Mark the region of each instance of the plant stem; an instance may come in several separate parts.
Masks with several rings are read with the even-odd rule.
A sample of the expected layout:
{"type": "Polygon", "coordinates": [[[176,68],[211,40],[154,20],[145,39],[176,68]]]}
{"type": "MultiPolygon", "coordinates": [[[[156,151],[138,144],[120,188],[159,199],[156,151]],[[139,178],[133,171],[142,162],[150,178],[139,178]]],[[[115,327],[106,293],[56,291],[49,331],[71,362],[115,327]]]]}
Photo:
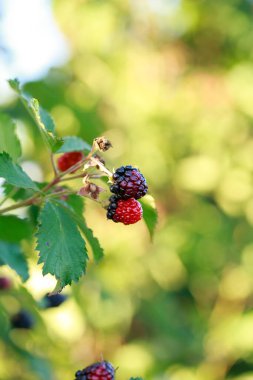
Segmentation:
{"type": "Polygon", "coordinates": [[[18,208],[24,207],[32,204],[36,202],[35,201],[40,195],[40,193],[36,193],[35,195],[25,200],[14,204],[15,205],[9,206],[0,210],[0,214],[3,214],[9,211],[14,210],[18,208]]]}
{"type": "Polygon", "coordinates": [[[5,202],[7,200],[13,196],[18,190],[17,188],[13,188],[10,193],[4,196],[4,197],[0,202],[0,206],[2,206],[5,202]]]}
{"type": "Polygon", "coordinates": [[[55,177],[57,177],[57,171],[54,159],[54,156],[52,152],[50,155],[50,156],[53,169],[55,177]]]}
{"type": "MultiPolygon", "coordinates": [[[[81,178],[88,174],[84,172],[80,174],[71,177],[63,178],[65,176],[71,173],[76,170],[80,169],[84,163],[90,160],[92,162],[104,173],[110,178],[112,177],[112,173],[97,159],[92,156],[97,151],[93,143],[92,148],[88,155],[80,161],[65,171],[58,174],[53,157],[53,154],[51,154],[51,160],[54,171],[54,177],[51,182],[50,182],[45,186],[40,191],[36,193],[31,197],[23,201],[17,203],[11,206],[9,206],[0,210],[0,215],[10,211],[23,207],[28,206],[36,202],[42,196],[41,200],[43,199],[43,195],[45,195],[45,198],[50,197],[57,197],[72,194],[77,192],[73,191],[54,192],[56,193],[46,195],[45,193],[51,188],[55,186],[55,185],[64,181],[68,181],[72,179],[81,178]]],[[[89,196],[87,197],[99,203],[101,202],[89,196]]],[[[23,101],[24,104],[31,114],[31,112],[27,104],[23,101]]],[[[99,178],[101,175],[92,175],[93,178],[99,178]]],[[[3,203],[6,199],[4,197],[3,203]]]]}
{"type": "Polygon", "coordinates": [[[73,176],[65,178],[60,179],[60,181],[58,182],[68,181],[79,178],[82,178],[86,175],[88,174],[84,172],[81,174],[80,174],[73,176]]]}

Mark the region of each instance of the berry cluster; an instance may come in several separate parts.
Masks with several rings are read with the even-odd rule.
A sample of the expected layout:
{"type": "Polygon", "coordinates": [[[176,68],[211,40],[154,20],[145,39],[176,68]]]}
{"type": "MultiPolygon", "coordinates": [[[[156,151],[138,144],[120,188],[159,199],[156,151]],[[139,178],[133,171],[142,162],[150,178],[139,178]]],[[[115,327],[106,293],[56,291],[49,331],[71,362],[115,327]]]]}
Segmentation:
{"type": "Polygon", "coordinates": [[[120,222],[126,225],[133,224],[139,221],[142,217],[143,212],[141,205],[137,200],[145,195],[148,191],[148,187],[145,179],[138,169],[128,165],[127,166],[123,166],[117,169],[113,175],[113,183],[109,190],[116,195],[111,196],[109,200],[109,204],[107,208],[107,218],[112,220],[117,223],[120,222]]]}
{"type": "MultiPolygon", "coordinates": [[[[127,225],[137,223],[142,217],[143,211],[141,205],[137,200],[146,195],[148,188],[145,178],[141,172],[136,168],[129,165],[118,167],[112,176],[112,185],[110,186],[110,190],[114,195],[109,198],[109,204],[107,208],[107,218],[112,220],[117,223],[119,222],[127,225]]],[[[67,170],[82,160],[84,157],[82,153],[73,151],[73,152],[64,153],[58,160],[58,169],[62,172],[67,170]]],[[[100,192],[104,190],[91,182],[90,184],[88,174],[85,178],[84,186],[79,190],[78,194],[82,196],[87,196],[96,200],[98,199],[100,192]]],[[[94,155],[93,160],[91,160],[86,164],[88,168],[95,165],[99,170],[103,171],[108,175],[109,171],[105,168],[103,160],[98,156],[94,155]]],[[[103,137],[95,139],[95,148],[104,152],[111,147],[110,141],[103,137]]],[[[74,170],[70,173],[74,173],[74,170]]]]}
{"type": "Polygon", "coordinates": [[[110,363],[106,361],[101,361],[103,362],[98,362],[85,368],[82,370],[78,370],[75,375],[75,380],[114,380],[115,378],[115,370],[111,363],[110,363]]]}

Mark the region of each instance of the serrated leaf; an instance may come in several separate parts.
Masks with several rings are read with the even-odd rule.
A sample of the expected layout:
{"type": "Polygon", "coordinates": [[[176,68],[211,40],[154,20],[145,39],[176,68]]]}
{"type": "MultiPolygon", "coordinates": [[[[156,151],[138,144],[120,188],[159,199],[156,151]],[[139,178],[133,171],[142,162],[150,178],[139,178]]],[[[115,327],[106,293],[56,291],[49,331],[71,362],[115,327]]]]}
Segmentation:
{"type": "Polygon", "coordinates": [[[27,280],[29,276],[28,267],[26,260],[21,250],[20,246],[16,244],[10,243],[4,241],[0,241],[0,265],[7,265],[11,267],[20,276],[23,281],[27,280]]]}
{"type": "Polygon", "coordinates": [[[21,155],[21,146],[16,134],[16,128],[15,124],[9,116],[5,114],[0,113],[0,152],[6,152],[12,157],[13,161],[16,161],[21,155]]]}
{"type": "Polygon", "coordinates": [[[54,122],[52,118],[39,104],[38,100],[33,98],[30,102],[29,107],[36,123],[39,128],[43,138],[48,146],[52,152],[56,152],[62,145],[63,144],[63,140],[55,135],[54,133],[55,131],[55,127],[54,122]]]}
{"type": "Polygon", "coordinates": [[[39,190],[37,186],[18,164],[13,163],[12,159],[11,158],[8,154],[4,152],[5,153],[0,153],[0,178],[4,178],[8,183],[21,188],[29,188],[35,190],[39,190]]]}
{"type": "Polygon", "coordinates": [[[32,232],[31,227],[28,221],[24,219],[21,219],[14,215],[0,215],[0,240],[4,240],[10,242],[18,242],[22,240],[23,239],[29,239],[31,236],[32,232]]]}
{"type": "Polygon", "coordinates": [[[96,262],[100,261],[103,258],[104,254],[103,248],[101,246],[98,239],[93,235],[93,231],[87,226],[85,220],[83,219],[78,218],[77,222],[80,228],[88,242],[92,250],[93,256],[96,262]]]}
{"type": "Polygon", "coordinates": [[[73,136],[67,136],[63,137],[63,139],[64,142],[60,149],[55,153],[63,153],[67,152],[78,151],[91,150],[91,146],[89,144],[79,137],[73,136]]]}
{"type": "Polygon", "coordinates": [[[8,81],[11,88],[18,93],[20,99],[24,105],[31,115],[39,129],[44,140],[52,152],[56,152],[63,144],[63,140],[55,135],[55,127],[54,122],[52,118],[39,104],[38,99],[31,99],[25,95],[21,89],[19,81],[16,79],[8,81]]]}
{"type": "Polygon", "coordinates": [[[60,203],[47,201],[41,211],[39,218],[39,227],[36,235],[37,239],[37,249],[40,257],[38,263],[43,263],[43,274],[45,275],[49,273],[55,276],[61,283],[61,288],[73,282],[71,281],[78,281],[84,272],[85,273],[87,259],[88,259],[85,242],[80,233],[76,222],[60,204],[60,203]]]}
{"type": "Polygon", "coordinates": [[[146,225],[149,231],[152,241],[154,234],[155,228],[158,220],[158,216],[154,198],[150,195],[146,195],[145,197],[139,200],[142,206],[143,210],[143,218],[146,225]]]}
{"type": "Polygon", "coordinates": [[[88,227],[85,220],[83,216],[83,206],[84,208],[83,200],[84,199],[79,196],[75,195],[72,195],[65,203],[67,208],[69,205],[72,209],[71,211],[68,207],[67,211],[71,213],[71,215],[73,218],[77,223],[80,229],[84,235],[90,246],[93,254],[93,256],[96,262],[100,261],[103,258],[104,254],[103,248],[101,246],[98,239],[93,235],[93,231],[88,227]]]}

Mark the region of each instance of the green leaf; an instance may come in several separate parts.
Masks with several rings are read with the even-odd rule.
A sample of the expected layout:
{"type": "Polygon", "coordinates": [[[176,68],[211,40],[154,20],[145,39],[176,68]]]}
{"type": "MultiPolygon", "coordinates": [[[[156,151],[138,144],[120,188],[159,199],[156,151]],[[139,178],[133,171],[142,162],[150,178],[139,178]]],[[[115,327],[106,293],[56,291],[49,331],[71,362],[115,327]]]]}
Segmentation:
{"type": "Polygon", "coordinates": [[[69,206],[73,209],[73,210],[79,217],[83,217],[84,209],[84,197],[79,196],[79,195],[72,194],[70,195],[69,195],[66,202],[64,203],[69,206]]]}
{"type": "Polygon", "coordinates": [[[20,91],[20,83],[18,79],[16,78],[14,79],[12,79],[8,80],[8,82],[10,86],[15,92],[20,93],[21,89],[20,91]]]}
{"type": "Polygon", "coordinates": [[[4,240],[10,242],[18,242],[23,239],[29,239],[31,236],[32,232],[31,227],[28,221],[24,219],[21,219],[16,216],[12,215],[0,215],[0,240],[4,240]]]}
{"type": "Polygon", "coordinates": [[[16,128],[15,124],[10,117],[4,114],[0,113],[0,152],[7,152],[12,158],[15,162],[21,155],[21,146],[19,141],[16,135],[16,128]]]}
{"type": "Polygon", "coordinates": [[[140,377],[134,377],[136,378],[132,377],[128,380],[144,380],[140,377]]]}
{"type": "Polygon", "coordinates": [[[31,99],[25,95],[21,89],[19,81],[16,79],[8,81],[11,88],[18,94],[20,99],[28,111],[31,115],[39,129],[46,144],[52,152],[56,152],[63,144],[63,140],[55,135],[55,127],[54,122],[52,118],[39,104],[38,99],[31,99]]]}
{"type": "Polygon", "coordinates": [[[81,151],[86,150],[90,151],[91,150],[91,146],[89,144],[79,137],[73,136],[67,136],[62,138],[64,142],[63,145],[61,147],[56,153],[62,153],[76,151],[81,151]]]}
{"type": "Polygon", "coordinates": [[[55,127],[54,122],[52,118],[39,104],[38,100],[33,98],[30,102],[29,107],[31,111],[33,117],[36,123],[39,128],[43,138],[45,142],[48,146],[52,152],[56,152],[62,145],[63,144],[63,140],[55,135],[54,133],[55,131],[55,127]]]}
{"type": "Polygon", "coordinates": [[[103,258],[104,254],[103,248],[101,246],[98,239],[93,235],[93,231],[87,226],[85,221],[78,218],[77,222],[80,228],[88,242],[92,250],[93,254],[93,256],[96,262],[100,261],[103,258]]]}
{"type": "Polygon", "coordinates": [[[155,228],[158,220],[158,216],[154,198],[150,195],[146,195],[145,197],[139,200],[142,206],[143,210],[143,218],[146,225],[149,231],[151,239],[152,241],[154,234],[155,228]]]}
{"type": "Polygon", "coordinates": [[[30,177],[26,174],[20,166],[14,163],[13,162],[11,158],[8,154],[4,152],[5,153],[0,153],[0,177],[4,178],[7,182],[17,187],[24,188],[29,188],[37,191],[38,189],[37,185],[32,181],[30,177]]]}
{"type": "Polygon", "coordinates": [[[93,231],[88,227],[85,220],[83,216],[83,210],[84,206],[82,197],[75,195],[71,195],[73,196],[69,197],[67,202],[65,202],[68,212],[69,212],[71,213],[71,217],[76,221],[80,229],[84,235],[90,246],[92,250],[93,256],[96,262],[100,261],[103,258],[104,254],[103,248],[101,247],[98,239],[93,235],[93,231]],[[69,206],[73,209],[71,211],[68,206],[69,206]]]}
{"type": "Polygon", "coordinates": [[[69,214],[66,209],[62,207],[60,203],[47,201],[41,211],[39,218],[39,227],[36,235],[37,239],[37,249],[39,252],[39,263],[43,263],[43,274],[45,275],[49,273],[55,276],[61,283],[62,288],[67,285],[72,283],[72,281],[78,281],[81,276],[85,271],[88,257],[85,243],[78,229],[77,223],[69,214]]]}
{"type": "Polygon", "coordinates": [[[4,241],[0,241],[0,265],[7,265],[11,267],[20,276],[23,281],[27,280],[29,276],[28,267],[26,260],[23,254],[19,245],[11,243],[8,243],[4,241]]]}

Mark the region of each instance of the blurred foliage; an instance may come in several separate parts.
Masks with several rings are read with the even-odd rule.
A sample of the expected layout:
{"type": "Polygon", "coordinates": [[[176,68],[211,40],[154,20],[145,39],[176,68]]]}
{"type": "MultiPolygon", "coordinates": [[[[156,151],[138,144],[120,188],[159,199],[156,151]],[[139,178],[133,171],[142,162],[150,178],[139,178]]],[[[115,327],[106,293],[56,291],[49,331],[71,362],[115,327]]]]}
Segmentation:
{"type": "MultiPolygon", "coordinates": [[[[253,150],[253,57],[252,0],[211,1],[147,0],[137,1],[55,0],[53,4],[56,18],[71,47],[72,59],[65,67],[52,69],[43,80],[26,84],[26,90],[41,101],[42,106],[53,115],[59,136],[78,135],[91,143],[94,137],[104,134],[112,141],[114,148],[105,156],[109,166],[128,164],[137,165],[145,175],[159,208],[159,225],[152,245],[142,223],[126,227],[106,221],[102,210],[88,201],[86,207],[87,220],[105,249],[105,258],[97,264],[90,262],[87,275],[79,285],[74,285],[67,291],[73,296],[57,310],[36,311],[35,302],[53,286],[50,276],[42,278],[31,254],[32,247],[26,247],[33,277],[24,285],[33,296],[27,295],[16,279],[16,290],[1,296],[1,301],[12,314],[20,306],[32,309],[39,321],[33,332],[15,332],[11,338],[20,349],[15,356],[8,342],[0,342],[0,379],[9,380],[49,379],[47,372],[29,365],[29,353],[33,352],[48,360],[53,370],[53,379],[70,380],[77,369],[99,360],[101,354],[119,368],[116,379],[121,380],[140,375],[146,380],[188,380],[253,379],[253,150]]],[[[39,135],[21,110],[20,104],[14,99],[1,108],[18,121],[18,130],[26,162],[37,177],[51,178],[50,162],[39,135]]]]}

